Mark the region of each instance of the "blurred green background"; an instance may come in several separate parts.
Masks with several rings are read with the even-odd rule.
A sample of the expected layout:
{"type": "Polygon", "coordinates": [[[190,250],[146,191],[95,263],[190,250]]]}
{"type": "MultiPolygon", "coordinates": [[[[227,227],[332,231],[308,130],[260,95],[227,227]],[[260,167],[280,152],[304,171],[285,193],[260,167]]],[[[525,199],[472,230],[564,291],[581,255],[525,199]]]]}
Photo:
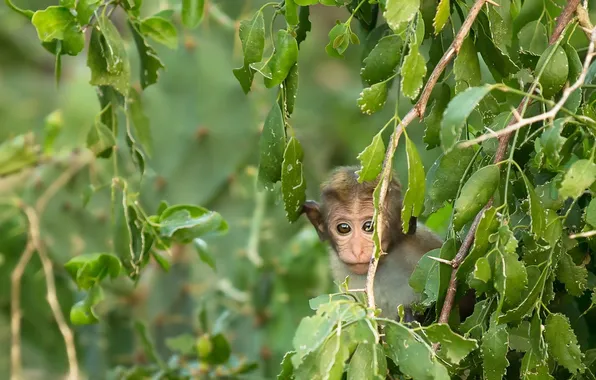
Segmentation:
{"type": "MultiPolygon", "coordinates": [[[[147,323],[156,346],[165,357],[171,354],[166,340],[181,333],[199,334],[197,316],[202,307],[230,340],[234,354],[259,362],[259,368],[246,378],[275,378],[283,354],[291,348],[293,334],[301,318],[311,313],[307,300],[334,288],[327,270],[327,252],[305,220],[289,225],[277,194],[257,192],[255,184],[260,130],[276,94],[263,86],[261,77],[256,77],[252,92],[245,96],[231,71],[242,64],[241,48],[237,34],[238,21],[248,17],[266,1],[207,1],[206,16],[198,30],[184,31],[175,15],[181,43],[176,51],[154,45],[167,68],[157,83],[142,94],[153,137],[152,155],[148,160],[148,171],[139,186],[143,208],[153,213],[160,202],[198,204],[221,213],[229,224],[229,234],[208,240],[208,249],[217,264],[216,272],[202,262],[192,247],[175,250],[169,259],[173,265],[168,274],[152,263],[135,289],[126,281],[110,283],[111,293],[97,310],[103,319],[99,325],[75,328],[80,365],[91,379],[105,379],[110,368],[145,361],[132,323],[137,318],[147,323]],[[262,266],[255,265],[257,255],[262,259],[262,266]]],[[[363,45],[350,47],[344,60],[326,56],[327,34],[337,20],[345,21],[349,15],[345,9],[315,6],[311,10],[312,30],[300,47],[298,99],[291,122],[304,149],[308,198],[318,198],[318,185],[333,166],[358,163],[356,157],[393,114],[395,93],[382,111],[370,117],[361,114],[356,101],[363,88],[359,78],[363,45]]],[[[0,141],[33,130],[39,142],[43,138],[45,119],[52,111],[60,110],[65,124],[55,148],[66,152],[84,144],[99,106],[84,55],[63,58],[63,76],[58,88],[54,79],[54,59],[40,45],[34,28],[22,17],[4,6],[0,6],[0,141]]],[[[110,252],[109,185],[96,192],[85,208],[82,197],[91,182],[97,187],[110,183],[112,163],[97,161],[54,197],[42,219],[42,234],[54,261],[60,302],[67,316],[71,305],[82,297],[62,267],[70,257],[84,252],[110,252]]],[[[39,261],[35,256],[23,279],[23,357],[28,379],[59,377],[67,368],[63,341],[45,299],[45,283],[39,261]]],[[[10,274],[26,243],[26,222],[16,210],[3,208],[0,214],[0,378],[10,377],[10,274]]],[[[64,165],[42,165],[24,180],[0,187],[0,196],[16,192],[27,202],[33,202],[64,169],[64,165]]],[[[427,171],[438,154],[438,150],[426,151],[422,142],[423,129],[415,123],[408,128],[410,138],[417,144],[427,171]]],[[[126,40],[133,69],[137,69],[137,55],[122,17],[116,12],[112,18],[126,40]]],[[[144,1],[143,13],[149,15],[166,8],[179,9],[180,1],[144,1]]],[[[35,10],[57,4],[57,0],[19,0],[19,7],[35,10]]],[[[401,143],[394,163],[402,181],[407,181],[405,154],[401,143]]],[[[399,102],[403,114],[412,104],[404,99],[399,102]]],[[[352,28],[366,41],[355,21],[352,28]]],[[[126,168],[127,151],[119,154],[126,168]]],[[[270,7],[264,17],[270,19],[270,7]]]]}

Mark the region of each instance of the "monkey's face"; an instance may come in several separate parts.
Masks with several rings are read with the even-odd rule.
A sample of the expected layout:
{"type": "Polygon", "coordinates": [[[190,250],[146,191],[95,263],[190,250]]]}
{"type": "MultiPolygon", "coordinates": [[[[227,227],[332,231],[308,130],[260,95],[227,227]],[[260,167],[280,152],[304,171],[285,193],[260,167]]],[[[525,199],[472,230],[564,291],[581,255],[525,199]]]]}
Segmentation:
{"type": "Polygon", "coordinates": [[[348,267],[355,274],[363,275],[367,273],[368,267],[372,256],[374,243],[372,239],[374,227],[373,228],[372,218],[374,210],[372,205],[358,205],[361,207],[354,207],[348,212],[343,212],[339,211],[331,214],[327,222],[328,233],[331,241],[339,257],[348,267]]]}

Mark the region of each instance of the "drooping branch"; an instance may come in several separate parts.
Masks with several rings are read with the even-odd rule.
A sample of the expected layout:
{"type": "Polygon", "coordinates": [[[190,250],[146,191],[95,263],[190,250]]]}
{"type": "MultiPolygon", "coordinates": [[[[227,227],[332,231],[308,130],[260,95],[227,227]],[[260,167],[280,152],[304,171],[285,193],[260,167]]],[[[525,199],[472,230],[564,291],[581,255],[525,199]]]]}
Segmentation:
{"type": "MultiPolygon", "coordinates": [[[[479,213],[476,217],[467,233],[462,244],[455,257],[451,262],[452,270],[450,281],[445,300],[443,304],[439,320],[440,323],[447,323],[454,304],[457,287],[457,280],[456,275],[458,267],[465,258],[472,244],[479,223],[484,211],[492,206],[493,199],[491,198],[488,203],[479,213]]],[[[544,114],[548,115],[535,121],[541,121],[556,115],[572,92],[579,87],[585,78],[589,64],[593,57],[594,53],[594,43],[596,39],[596,29],[591,31],[591,35],[589,48],[580,77],[576,83],[565,89],[562,100],[552,108],[558,107],[555,112],[550,116],[552,110],[544,114]]],[[[499,143],[493,162],[497,163],[503,160],[509,144],[509,141],[514,131],[530,123],[527,123],[515,128],[511,127],[525,120],[534,119],[532,118],[524,119],[520,115],[519,118],[514,118],[506,128],[494,134],[490,133],[488,138],[493,137],[499,137],[499,143]]],[[[573,17],[574,13],[578,8],[579,1],[571,0],[567,4],[560,16],[557,20],[557,24],[551,37],[550,44],[556,43],[567,25],[573,17]]],[[[530,97],[525,97],[521,102],[514,114],[521,115],[531,101],[530,97]]],[[[535,86],[530,90],[533,92],[535,86]]]]}
{"type": "MultiPolygon", "coordinates": [[[[397,148],[399,140],[404,128],[417,118],[423,118],[431,94],[439,78],[449,63],[457,54],[473,23],[487,0],[477,0],[470,10],[455,38],[450,46],[433,70],[423,89],[420,97],[418,101],[414,106],[397,125],[390,138],[389,144],[385,154],[381,176],[381,186],[379,198],[379,212],[376,225],[378,230],[379,240],[382,241],[383,228],[385,219],[385,208],[386,200],[392,173],[392,165],[393,157],[397,148]]],[[[374,280],[379,261],[373,257],[369,266],[367,275],[366,288],[368,302],[368,306],[372,311],[376,307],[374,295],[374,280]]],[[[373,249],[376,251],[377,247],[373,249]]]]}

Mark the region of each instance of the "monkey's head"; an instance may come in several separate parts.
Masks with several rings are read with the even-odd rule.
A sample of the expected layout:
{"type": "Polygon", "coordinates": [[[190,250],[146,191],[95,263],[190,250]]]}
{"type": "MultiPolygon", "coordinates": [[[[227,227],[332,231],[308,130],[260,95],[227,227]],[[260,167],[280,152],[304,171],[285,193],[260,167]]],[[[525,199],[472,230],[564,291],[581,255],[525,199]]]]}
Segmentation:
{"type": "MultiPolygon", "coordinates": [[[[373,192],[379,180],[358,183],[356,171],[360,168],[356,166],[336,168],[328,179],[321,187],[321,205],[314,201],[306,201],[302,210],[315,228],[321,240],[329,242],[339,257],[350,269],[355,274],[366,274],[372,256],[374,243],[372,239],[374,228],[372,220],[374,212],[373,197],[373,192]]],[[[401,208],[402,204],[401,187],[398,181],[394,177],[390,183],[389,190],[384,209],[386,217],[386,224],[381,244],[384,252],[388,252],[393,244],[403,237],[401,226],[401,208]]]]}

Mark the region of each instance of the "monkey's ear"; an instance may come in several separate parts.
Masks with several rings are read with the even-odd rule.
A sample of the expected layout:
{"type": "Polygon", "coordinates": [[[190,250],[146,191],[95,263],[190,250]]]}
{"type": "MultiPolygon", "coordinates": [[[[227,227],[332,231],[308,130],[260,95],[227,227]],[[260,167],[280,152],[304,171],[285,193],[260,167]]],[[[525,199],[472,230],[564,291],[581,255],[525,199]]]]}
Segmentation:
{"type": "Polygon", "coordinates": [[[417,223],[417,217],[412,217],[414,216],[410,217],[409,224],[408,235],[413,235],[416,233],[417,223]]]}
{"type": "Polygon", "coordinates": [[[324,220],[321,213],[319,204],[315,201],[307,200],[303,205],[301,213],[305,213],[311,223],[315,228],[321,240],[324,240],[326,236],[324,225],[324,220]]]}

